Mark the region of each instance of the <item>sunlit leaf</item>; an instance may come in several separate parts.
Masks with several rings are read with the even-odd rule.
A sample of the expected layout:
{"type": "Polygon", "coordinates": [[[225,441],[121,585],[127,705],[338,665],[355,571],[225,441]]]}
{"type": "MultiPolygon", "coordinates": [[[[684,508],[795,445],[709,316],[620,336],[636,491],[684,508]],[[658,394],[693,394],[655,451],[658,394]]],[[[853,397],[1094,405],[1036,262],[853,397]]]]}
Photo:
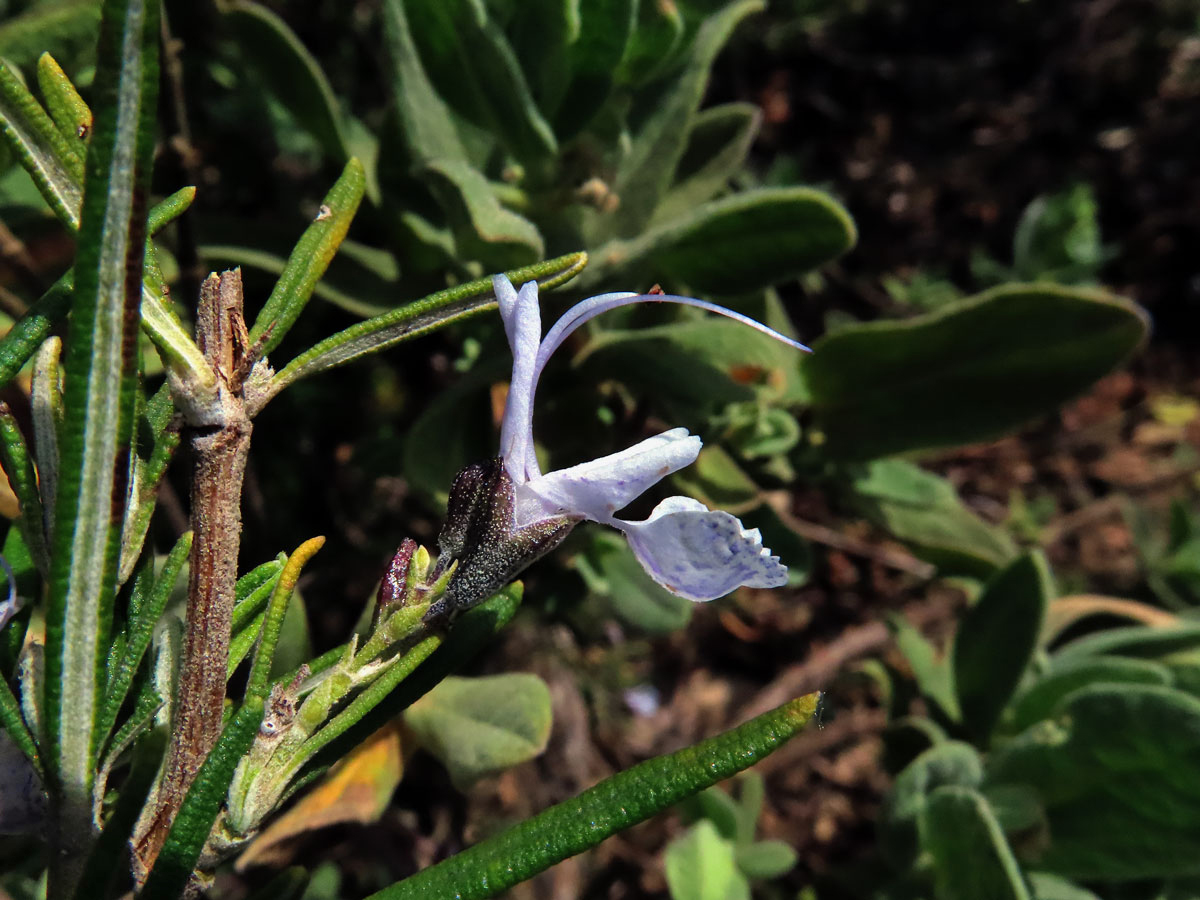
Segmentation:
{"type": "Polygon", "coordinates": [[[479,779],[535,757],[543,751],[549,738],[551,719],[550,695],[545,683],[536,676],[520,672],[479,678],[449,677],[410,707],[405,714],[405,721],[422,745],[436,756],[447,768],[456,786],[465,787],[479,779]]]}
{"type": "Polygon", "coordinates": [[[817,342],[814,353],[801,361],[823,447],[833,457],[862,460],[907,451],[973,442],[993,438],[1053,409],[1085,389],[1125,359],[1146,336],[1146,314],[1131,303],[1109,294],[1044,285],[1000,287],[927,316],[901,321],[883,321],[844,327],[817,342]]]}

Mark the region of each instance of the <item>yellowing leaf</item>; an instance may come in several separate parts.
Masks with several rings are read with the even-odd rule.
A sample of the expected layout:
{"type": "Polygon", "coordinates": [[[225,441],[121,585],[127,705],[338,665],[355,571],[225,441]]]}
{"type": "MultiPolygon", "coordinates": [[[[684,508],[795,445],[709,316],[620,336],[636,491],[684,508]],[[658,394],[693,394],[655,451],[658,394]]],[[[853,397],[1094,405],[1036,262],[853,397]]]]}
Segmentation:
{"type": "Polygon", "coordinates": [[[1150,407],[1152,414],[1157,421],[1165,425],[1179,427],[1187,425],[1200,415],[1200,402],[1192,398],[1180,395],[1167,394],[1154,397],[1150,401],[1150,407]]]}
{"type": "Polygon", "coordinates": [[[253,865],[276,864],[286,859],[289,853],[283,845],[290,839],[302,833],[346,822],[370,823],[379,820],[403,774],[404,762],[400,722],[395,721],[383,727],[336,765],[319,784],[306,794],[292,808],[263,831],[237,861],[239,872],[253,865]]]}

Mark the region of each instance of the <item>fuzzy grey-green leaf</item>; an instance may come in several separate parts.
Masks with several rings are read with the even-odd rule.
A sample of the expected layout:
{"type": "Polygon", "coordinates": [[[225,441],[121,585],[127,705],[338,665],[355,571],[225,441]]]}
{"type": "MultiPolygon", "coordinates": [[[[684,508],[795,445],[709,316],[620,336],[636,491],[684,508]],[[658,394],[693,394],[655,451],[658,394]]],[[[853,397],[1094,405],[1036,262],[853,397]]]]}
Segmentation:
{"type": "Polygon", "coordinates": [[[1039,284],[1005,286],[944,308],[936,313],[903,321],[885,321],[842,327],[814,344],[814,354],[800,361],[815,415],[813,434],[820,434],[823,452],[840,459],[863,460],[902,452],[974,442],[998,436],[1077,395],[1128,357],[1145,337],[1148,321],[1145,312],[1129,301],[1102,292],[1039,284]]]}
{"type": "Polygon", "coordinates": [[[545,683],[536,676],[520,672],[479,678],[449,677],[406,710],[405,720],[423,745],[447,767],[455,784],[464,787],[482,777],[531,759],[542,752],[549,737],[551,721],[550,695],[545,683]]]}

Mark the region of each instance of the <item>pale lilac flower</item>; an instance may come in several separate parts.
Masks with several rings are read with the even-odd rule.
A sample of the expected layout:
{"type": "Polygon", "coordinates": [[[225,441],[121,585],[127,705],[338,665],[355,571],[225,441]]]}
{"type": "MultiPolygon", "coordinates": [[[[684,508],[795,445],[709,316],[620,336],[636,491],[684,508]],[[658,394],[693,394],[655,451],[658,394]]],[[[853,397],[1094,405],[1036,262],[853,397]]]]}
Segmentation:
{"type": "Polygon", "coordinates": [[[518,292],[504,275],[494,277],[494,289],[514,359],[511,381],[501,429],[501,459],[513,490],[512,525],[515,529],[533,528],[568,518],[596,521],[622,530],[639,562],[654,580],[676,595],[702,602],[720,597],[741,586],[766,588],[784,585],[788,569],[764,547],[758,529],[745,529],[737,518],[727,512],[710,510],[692,498],[677,496],[661,501],[646,520],[619,519],[615,514],[668,475],[694,462],[701,450],[701,439],[677,427],[620,452],[543,475],[536,460],[532,428],[535,392],[540,377],[551,355],[575,329],[599,314],[621,306],[645,302],[671,302],[702,308],[731,318],[801,350],[809,349],[749,318],[705,301],[663,294],[608,293],[584,300],[565,313],[542,338],[537,282],[526,283],[518,292]]]}

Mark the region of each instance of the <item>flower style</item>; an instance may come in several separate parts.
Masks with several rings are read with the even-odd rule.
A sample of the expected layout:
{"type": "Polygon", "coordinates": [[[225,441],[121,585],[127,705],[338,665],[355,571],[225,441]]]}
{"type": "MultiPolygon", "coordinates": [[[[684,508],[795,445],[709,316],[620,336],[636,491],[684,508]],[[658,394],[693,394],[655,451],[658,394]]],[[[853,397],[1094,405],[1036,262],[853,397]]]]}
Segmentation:
{"type": "Polygon", "coordinates": [[[677,496],[662,501],[644,521],[620,519],[615,514],[662,479],[696,460],[703,442],[684,428],[675,428],[616,453],[556,471],[542,474],[535,454],[532,426],[536,387],[548,360],[574,330],[601,313],[633,303],[670,301],[722,314],[799,349],[809,349],[747,317],[705,301],[665,294],[608,293],[584,300],[568,311],[542,338],[537,282],[528,282],[518,292],[503,274],[493,281],[506,334],[513,353],[512,375],[501,430],[501,459],[463,469],[452,488],[447,523],[439,539],[443,555],[461,563],[447,590],[446,609],[462,609],[481,601],[562,540],[579,520],[592,520],[623,531],[636,558],[653,579],[671,592],[694,601],[710,601],[741,586],[776,587],[786,583],[787,568],[762,545],[761,535],[727,512],[710,510],[692,498],[677,496]]]}

